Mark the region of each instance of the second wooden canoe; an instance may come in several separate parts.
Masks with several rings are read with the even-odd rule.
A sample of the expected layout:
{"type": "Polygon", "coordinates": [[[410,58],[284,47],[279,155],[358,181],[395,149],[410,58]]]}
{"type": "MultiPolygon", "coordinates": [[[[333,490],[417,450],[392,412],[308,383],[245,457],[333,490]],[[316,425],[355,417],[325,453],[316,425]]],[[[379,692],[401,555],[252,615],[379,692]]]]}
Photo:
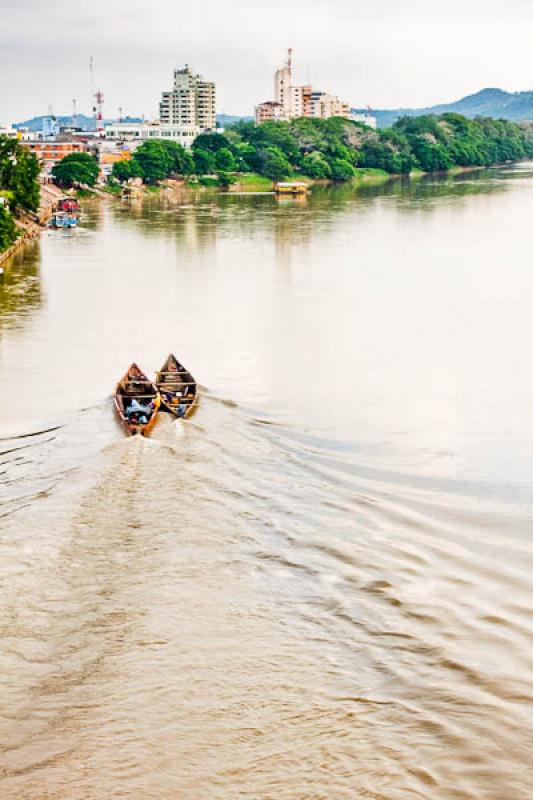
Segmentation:
{"type": "Polygon", "coordinates": [[[190,372],[182,365],[174,355],[170,354],[161,368],[156,375],[156,385],[161,397],[161,410],[166,410],[178,417],[186,418],[192,414],[197,404],[197,384],[190,372]]]}

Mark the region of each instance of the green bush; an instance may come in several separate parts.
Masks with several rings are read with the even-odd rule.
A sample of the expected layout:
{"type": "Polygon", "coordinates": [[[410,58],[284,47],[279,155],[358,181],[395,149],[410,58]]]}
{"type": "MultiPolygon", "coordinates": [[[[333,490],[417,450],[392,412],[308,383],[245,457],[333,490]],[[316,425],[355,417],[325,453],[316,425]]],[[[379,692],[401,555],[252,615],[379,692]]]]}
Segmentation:
{"type": "Polygon", "coordinates": [[[342,159],[336,159],[331,162],[331,178],[337,182],[343,182],[349,180],[355,176],[355,172],[353,167],[349,161],[342,159]]]}
{"type": "Polygon", "coordinates": [[[36,211],[39,205],[40,189],[38,178],[40,171],[40,167],[35,155],[27,150],[16,140],[0,136],[0,188],[10,192],[10,208],[15,213],[19,208],[29,211],[36,211]]]}
{"type": "Polygon", "coordinates": [[[193,148],[194,172],[198,175],[211,174],[215,172],[215,156],[211,151],[200,148],[193,148]]]}
{"type": "Polygon", "coordinates": [[[289,162],[280,148],[275,146],[271,146],[259,152],[259,173],[274,181],[281,181],[289,175],[291,171],[291,167],[289,162]]]}
{"type": "Polygon", "coordinates": [[[9,211],[2,205],[0,205],[0,252],[1,252],[9,248],[15,241],[19,235],[20,232],[15,223],[9,211]]]}
{"type": "Polygon", "coordinates": [[[218,185],[222,188],[228,188],[236,182],[236,178],[228,172],[220,171],[217,176],[218,180],[218,185]]]}
{"type": "Polygon", "coordinates": [[[331,177],[332,171],[329,163],[321,153],[317,152],[312,152],[306,155],[305,155],[300,164],[302,172],[309,177],[317,179],[326,179],[331,177]]]}
{"type": "Polygon", "coordinates": [[[85,184],[92,187],[96,182],[99,172],[99,167],[95,158],[86,153],[75,152],[66,156],[53,167],[52,174],[55,182],[62,187],[69,188],[77,184],[85,184]]]}
{"type": "Polygon", "coordinates": [[[133,178],[143,178],[144,176],[142,168],[139,162],[136,159],[132,158],[128,160],[122,160],[114,163],[112,170],[112,177],[117,179],[121,183],[125,182],[133,178]]]}

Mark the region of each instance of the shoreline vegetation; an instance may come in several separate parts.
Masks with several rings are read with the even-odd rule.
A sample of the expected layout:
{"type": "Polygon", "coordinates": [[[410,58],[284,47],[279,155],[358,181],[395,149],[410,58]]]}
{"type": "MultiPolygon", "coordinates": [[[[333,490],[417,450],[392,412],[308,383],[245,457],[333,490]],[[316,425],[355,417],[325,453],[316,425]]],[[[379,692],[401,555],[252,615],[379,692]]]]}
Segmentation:
{"type": "MultiPolygon", "coordinates": [[[[86,153],[72,153],[56,164],[53,170],[53,179],[62,189],[77,188],[81,196],[89,192],[104,196],[120,195],[125,186],[136,185],[141,192],[157,192],[166,189],[268,193],[277,181],[296,180],[309,184],[361,183],[385,181],[393,177],[458,172],[533,158],[533,127],[502,120],[484,118],[468,119],[456,113],[400,118],[392,127],[375,131],[363,124],[338,117],[323,119],[300,118],[290,121],[269,121],[259,124],[242,121],[231,126],[223,133],[204,133],[195,139],[190,150],[172,141],[157,139],[144,142],[129,158],[116,162],[106,186],[97,186],[98,165],[94,157],[86,153]]],[[[39,227],[48,218],[57,187],[39,184],[40,164],[18,141],[0,136],[0,262],[27,238],[38,235],[39,227]]]]}
{"type": "Polygon", "coordinates": [[[295,179],[309,183],[335,183],[386,179],[392,176],[450,172],[484,167],[533,157],[533,134],[530,128],[506,121],[483,118],[471,120],[454,113],[401,118],[390,128],[375,131],[362,124],[337,117],[325,120],[301,118],[290,121],[268,121],[258,125],[252,122],[238,122],[223,132],[198,135],[189,151],[174,142],[158,139],[143,143],[130,158],[116,163],[109,180],[110,188],[133,183],[154,187],[170,179],[177,179],[190,188],[215,188],[238,191],[271,191],[275,182],[295,179]]]}
{"type": "Polygon", "coordinates": [[[38,215],[40,200],[40,186],[38,180],[40,166],[35,156],[22,147],[18,141],[0,136],[0,264],[11,254],[20,242],[36,234],[38,230],[38,215]]]}

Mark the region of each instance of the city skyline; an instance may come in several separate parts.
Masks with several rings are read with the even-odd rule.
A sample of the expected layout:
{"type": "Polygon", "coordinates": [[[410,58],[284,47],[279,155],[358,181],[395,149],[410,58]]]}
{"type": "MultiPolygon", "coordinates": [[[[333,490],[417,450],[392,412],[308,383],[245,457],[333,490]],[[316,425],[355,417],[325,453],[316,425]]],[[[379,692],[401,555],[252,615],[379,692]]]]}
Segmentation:
{"type": "Polygon", "coordinates": [[[533,78],[529,80],[529,23],[533,21],[533,8],[523,0],[511,0],[506,4],[473,0],[465,9],[455,0],[444,9],[429,9],[419,0],[379,0],[369,9],[363,2],[350,3],[346,0],[307,3],[297,0],[288,7],[276,0],[267,8],[258,2],[238,0],[221,8],[210,0],[199,0],[183,17],[171,0],[162,0],[155,15],[143,3],[116,1],[112,17],[104,0],[94,0],[89,7],[74,7],[65,0],[53,0],[46,7],[34,0],[0,0],[2,19],[0,30],[0,122],[9,122],[46,112],[51,104],[55,113],[70,113],[74,97],[81,113],[91,110],[89,59],[94,56],[94,86],[105,93],[104,115],[117,117],[119,106],[128,114],[157,117],[160,86],[164,86],[170,69],[187,62],[216,82],[218,112],[251,116],[257,103],[270,96],[272,64],[281,60],[289,44],[298,51],[297,84],[312,83],[345,99],[353,107],[392,108],[402,106],[421,106],[452,100],[491,85],[517,91],[533,88],[533,78]],[[205,20],[209,20],[209,37],[205,37],[205,20]],[[282,13],[284,26],[277,24],[282,13]]]}

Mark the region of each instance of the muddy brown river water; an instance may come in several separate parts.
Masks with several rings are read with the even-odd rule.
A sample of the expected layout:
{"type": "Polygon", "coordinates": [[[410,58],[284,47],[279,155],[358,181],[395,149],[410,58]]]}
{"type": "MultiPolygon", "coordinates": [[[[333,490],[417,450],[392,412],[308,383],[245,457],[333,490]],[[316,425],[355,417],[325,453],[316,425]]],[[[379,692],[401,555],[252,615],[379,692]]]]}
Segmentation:
{"type": "Polygon", "coordinates": [[[203,195],[197,198],[149,197],[138,203],[86,202],[78,231],[48,233],[13,260],[0,291],[0,796],[4,800],[234,800],[525,800],[533,792],[533,630],[531,577],[533,568],[533,274],[532,270],[533,164],[525,164],[459,176],[392,181],[382,186],[317,188],[305,202],[250,195],[203,195]],[[127,438],[114,418],[110,393],[132,359],[153,374],[173,350],[204,387],[198,413],[188,422],[161,417],[150,439],[127,438]]]}

